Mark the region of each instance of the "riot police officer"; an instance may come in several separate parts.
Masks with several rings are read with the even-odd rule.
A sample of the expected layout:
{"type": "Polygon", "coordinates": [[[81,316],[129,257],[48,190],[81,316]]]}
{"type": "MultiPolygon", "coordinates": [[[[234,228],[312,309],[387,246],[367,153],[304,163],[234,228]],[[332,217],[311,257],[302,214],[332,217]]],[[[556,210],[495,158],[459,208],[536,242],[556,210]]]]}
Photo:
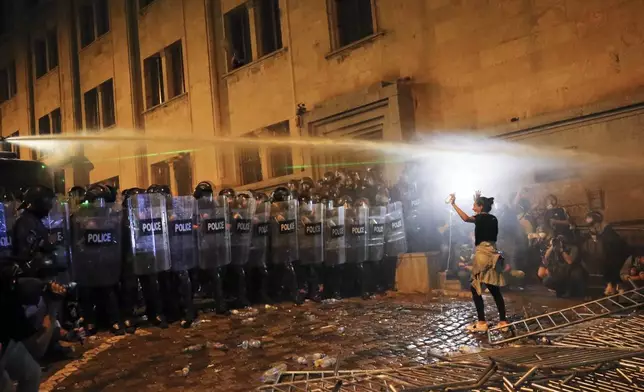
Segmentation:
{"type": "Polygon", "coordinates": [[[249,257],[247,265],[247,276],[249,283],[251,298],[260,303],[267,304],[273,303],[269,293],[269,276],[267,267],[270,255],[270,204],[268,196],[264,193],[257,191],[254,195],[256,202],[256,208],[252,223],[252,237],[249,257]]]}
{"type": "Polygon", "coordinates": [[[183,329],[191,326],[195,317],[192,283],[189,271],[195,269],[197,265],[197,244],[196,237],[196,201],[193,196],[180,196],[172,197],[169,193],[169,188],[162,187],[161,191],[165,194],[167,202],[170,250],[171,256],[171,270],[159,274],[163,282],[162,287],[166,295],[165,308],[166,317],[170,320],[181,319],[180,324],[183,329]]]}
{"type": "Polygon", "coordinates": [[[117,287],[121,274],[121,245],[122,213],[119,206],[114,204],[115,200],[113,192],[103,185],[95,185],[88,188],[83,201],[83,205],[72,214],[73,250],[75,256],[74,275],[79,287],[79,301],[81,308],[81,315],[87,331],[91,334],[96,330],[97,314],[104,315],[110,326],[110,331],[116,335],[123,335],[124,331],[120,321],[117,287]]]}
{"type": "Polygon", "coordinates": [[[220,191],[219,195],[225,197],[228,203],[230,215],[230,232],[231,254],[231,262],[228,267],[229,275],[235,283],[237,303],[238,307],[246,307],[250,305],[247,297],[245,268],[248,261],[252,237],[252,222],[255,211],[255,199],[248,193],[242,193],[236,194],[233,189],[227,188],[220,191]]]}
{"type": "Polygon", "coordinates": [[[159,279],[159,274],[170,270],[170,263],[171,257],[170,253],[167,222],[166,197],[159,185],[152,185],[143,193],[132,193],[127,200],[128,213],[127,228],[129,235],[127,258],[128,267],[138,277],[143,293],[147,317],[152,324],[164,329],[168,327],[164,312],[159,279]]]}
{"type": "Polygon", "coordinates": [[[121,232],[122,236],[121,266],[120,293],[121,312],[123,321],[123,325],[127,333],[134,333],[136,328],[135,319],[135,312],[139,297],[138,282],[137,274],[135,276],[133,265],[130,254],[132,248],[130,234],[128,200],[133,196],[140,194],[144,194],[146,190],[139,188],[132,188],[122,191],[122,218],[121,222],[122,226],[121,232]]]}
{"type": "MultiPolygon", "coordinates": [[[[24,192],[22,204],[18,207],[24,211],[16,220],[13,228],[12,239],[12,254],[19,263],[23,264],[27,263],[47,266],[36,271],[37,277],[49,282],[50,287],[58,287],[51,279],[57,272],[53,266],[52,256],[56,246],[56,239],[51,238],[47,229],[42,221],[49,213],[53,206],[55,194],[52,189],[42,186],[34,186],[24,192]]],[[[61,331],[57,324],[58,315],[57,311],[60,307],[61,298],[46,297],[40,296],[32,314],[31,310],[27,318],[33,320],[32,323],[46,325],[39,333],[26,338],[23,342],[34,358],[39,359],[47,352],[64,356],[71,354],[71,349],[60,346],[61,331]]]]}
{"type": "Polygon", "coordinates": [[[325,210],[325,205],[323,201],[327,196],[320,196],[320,202],[316,202],[307,194],[300,194],[298,202],[299,212],[298,210],[297,231],[298,238],[299,258],[296,267],[301,294],[307,293],[309,299],[318,302],[321,298],[319,286],[320,282],[319,276],[323,269],[324,257],[324,234],[323,225],[325,210]]]}
{"type": "Polygon", "coordinates": [[[223,195],[215,199],[212,185],[206,182],[201,182],[195,189],[193,196],[197,201],[198,241],[198,261],[199,267],[211,280],[216,313],[227,315],[228,311],[224,296],[222,273],[223,268],[231,263],[230,237],[230,219],[228,203],[223,195]]]}
{"type": "MultiPolygon", "coordinates": [[[[271,237],[271,259],[274,267],[275,281],[279,284],[280,289],[283,285],[292,300],[297,304],[303,303],[305,297],[298,291],[298,284],[293,263],[299,259],[298,238],[298,201],[293,199],[288,189],[284,187],[277,187],[273,192],[271,196],[270,215],[271,237]]],[[[301,188],[304,190],[309,190],[312,183],[303,179],[301,188]]]]}

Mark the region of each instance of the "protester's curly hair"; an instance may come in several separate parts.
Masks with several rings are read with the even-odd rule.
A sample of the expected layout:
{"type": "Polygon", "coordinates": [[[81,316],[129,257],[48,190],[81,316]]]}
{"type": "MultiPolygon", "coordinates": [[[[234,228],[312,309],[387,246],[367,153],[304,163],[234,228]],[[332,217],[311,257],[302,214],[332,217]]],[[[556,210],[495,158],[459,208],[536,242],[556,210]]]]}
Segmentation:
{"type": "Polygon", "coordinates": [[[493,202],[494,204],[494,199],[493,197],[487,198],[488,197],[478,196],[475,202],[477,206],[481,206],[483,212],[488,213],[492,210],[493,202]]]}

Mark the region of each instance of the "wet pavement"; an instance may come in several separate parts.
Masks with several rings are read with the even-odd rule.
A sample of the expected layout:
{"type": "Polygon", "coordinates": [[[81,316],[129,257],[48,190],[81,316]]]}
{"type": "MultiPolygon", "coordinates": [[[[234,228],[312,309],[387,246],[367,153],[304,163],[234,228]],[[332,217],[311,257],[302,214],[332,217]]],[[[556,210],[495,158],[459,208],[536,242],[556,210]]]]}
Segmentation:
{"type": "MultiPolygon", "coordinates": [[[[168,330],[144,329],[133,335],[115,338],[100,336],[87,343],[83,349],[88,351],[81,360],[70,363],[50,376],[41,390],[121,391],[125,390],[174,391],[220,390],[225,391],[249,391],[261,385],[261,374],[274,366],[284,363],[288,370],[334,370],[333,360],[315,360],[317,353],[339,360],[339,369],[376,369],[425,364],[434,360],[428,352],[445,354],[467,351],[467,347],[486,345],[487,335],[470,335],[465,330],[465,325],[475,320],[475,310],[466,293],[462,293],[462,298],[415,295],[391,295],[370,300],[346,299],[338,302],[317,304],[309,302],[302,306],[280,304],[270,308],[259,306],[254,311],[242,310],[228,317],[201,314],[197,325],[187,330],[172,325],[168,330]],[[259,340],[262,346],[254,347],[252,340],[259,340]]],[[[508,315],[521,317],[570,306],[575,302],[557,299],[543,290],[506,294],[508,315]]],[[[498,318],[492,297],[486,296],[487,315],[492,323],[498,318]]]]}

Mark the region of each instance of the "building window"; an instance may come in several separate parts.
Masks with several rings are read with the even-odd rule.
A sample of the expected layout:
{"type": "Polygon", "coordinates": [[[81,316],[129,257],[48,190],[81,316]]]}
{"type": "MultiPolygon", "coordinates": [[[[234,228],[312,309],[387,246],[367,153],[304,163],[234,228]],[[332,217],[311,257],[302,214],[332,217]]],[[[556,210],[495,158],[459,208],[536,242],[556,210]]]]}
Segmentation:
{"type": "Polygon", "coordinates": [[[175,183],[175,188],[178,196],[184,196],[191,195],[193,191],[192,182],[192,167],[190,154],[184,154],[180,155],[178,159],[173,160],[173,167],[175,183]]]}
{"type": "Polygon", "coordinates": [[[84,93],[85,117],[85,128],[89,130],[95,130],[105,128],[112,126],[116,123],[115,118],[114,93],[113,81],[110,79],[99,85],[99,86],[84,93]]]}
{"type": "MultiPolygon", "coordinates": [[[[274,147],[269,149],[269,163],[271,171],[271,177],[278,177],[293,174],[292,150],[291,147],[286,146],[284,147],[274,147]]],[[[267,130],[271,137],[290,137],[289,122],[285,121],[268,127],[267,130]]]]}
{"type": "Polygon", "coordinates": [[[375,33],[374,7],[373,0],[329,0],[333,9],[332,15],[335,28],[335,36],[334,43],[337,48],[343,47],[360,40],[375,33]]]}
{"type": "Polygon", "coordinates": [[[256,27],[259,52],[260,57],[276,51],[283,48],[280,15],[279,0],[264,0],[256,3],[256,27]]]}
{"type": "Polygon", "coordinates": [[[162,52],[153,55],[144,60],[145,85],[146,99],[146,107],[149,109],[165,102],[167,97],[170,99],[185,93],[185,84],[182,47],[182,43],[180,40],[165,48],[162,52]]]}
{"type": "Polygon", "coordinates": [[[170,185],[171,178],[170,171],[170,166],[168,162],[159,162],[151,165],[151,176],[153,184],[164,185],[170,185]]]}
{"type": "Polygon", "coordinates": [[[230,70],[233,70],[252,62],[252,57],[250,31],[249,12],[247,5],[244,4],[235,8],[224,15],[225,34],[226,34],[229,51],[230,61],[230,70]]]}
{"type": "Polygon", "coordinates": [[[12,98],[17,94],[16,73],[16,69],[15,62],[11,62],[8,66],[0,70],[0,103],[8,100],[12,98]]]}
{"type": "MultiPolygon", "coordinates": [[[[38,134],[44,136],[62,134],[62,121],[60,108],[55,110],[46,115],[45,115],[38,119],[38,134]]],[[[45,155],[41,150],[37,158],[41,158],[45,155]]]]}
{"type": "Polygon", "coordinates": [[[89,130],[95,130],[100,128],[100,123],[98,105],[98,89],[94,88],[84,93],[85,117],[85,128],[89,130]]]}
{"type": "Polygon", "coordinates": [[[80,47],[83,48],[87,46],[99,37],[108,32],[110,27],[109,20],[109,10],[107,0],[89,0],[80,7],[78,12],[79,18],[80,47]]]}
{"type": "Polygon", "coordinates": [[[172,98],[182,94],[185,92],[184,74],[183,62],[182,45],[181,41],[177,41],[165,50],[168,67],[168,81],[169,79],[168,88],[168,97],[172,98]]]}
{"type": "Polygon", "coordinates": [[[165,101],[164,91],[162,59],[160,54],[156,54],[144,60],[145,83],[146,99],[146,105],[148,109],[158,105],[165,101]]]}
{"type": "Polygon", "coordinates": [[[139,0],[139,9],[142,9],[146,7],[155,1],[156,0],[139,0]]]}
{"type": "MultiPolygon", "coordinates": [[[[17,159],[20,159],[20,149],[19,145],[7,142],[8,141],[3,141],[2,144],[2,151],[5,152],[14,153],[17,159]]],[[[19,137],[19,131],[16,131],[8,136],[8,138],[10,138],[19,137]]]]}
{"type": "Polygon", "coordinates": [[[239,162],[241,177],[241,181],[242,185],[252,184],[263,180],[261,156],[259,148],[246,147],[239,150],[239,162]]]}
{"type": "Polygon", "coordinates": [[[13,26],[13,0],[0,0],[0,35],[4,34],[9,32],[13,26]]]}
{"type": "Polygon", "coordinates": [[[44,38],[38,38],[34,40],[33,45],[35,67],[36,79],[41,77],[58,66],[58,57],[57,34],[56,28],[48,31],[44,38]]]}

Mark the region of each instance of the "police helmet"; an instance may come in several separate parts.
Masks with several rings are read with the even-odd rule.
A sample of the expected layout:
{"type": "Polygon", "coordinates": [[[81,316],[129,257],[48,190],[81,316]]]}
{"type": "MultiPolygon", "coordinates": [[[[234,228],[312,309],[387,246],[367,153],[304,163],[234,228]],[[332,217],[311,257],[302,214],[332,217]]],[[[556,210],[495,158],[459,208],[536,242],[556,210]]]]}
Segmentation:
{"type": "Polygon", "coordinates": [[[214,188],[211,183],[206,181],[202,181],[196,186],[194,190],[193,195],[195,199],[199,199],[206,196],[212,196],[214,193],[214,188]]]}
{"type": "Polygon", "coordinates": [[[362,198],[357,199],[355,203],[354,204],[355,207],[369,207],[370,205],[370,203],[368,199],[364,197],[360,197],[362,198]]]}
{"type": "Polygon", "coordinates": [[[96,184],[90,186],[85,193],[83,201],[91,203],[97,200],[101,199],[105,201],[105,202],[109,202],[112,197],[112,192],[104,185],[100,184],[96,184]]]}
{"type": "Polygon", "coordinates": [[[300,183],[300,188],[302,192],[307,191],[315,187],[315,183],[312,178],[308,177],[303,177],[300,183]]]}
{"type": "Polygon", "coordinates": [[[272,193],[271,196],[271,200],[274,202],[283,202],[291,200],[291,194],[287,188],[282,186],[279,186],[281,187],[277,187],[272,193]]]}
{"type": "Polygon", "coordinates": [[[231,199],[235,198],[236,194],[233,188],[224,188],[219,192],[219,196],[224,196],[230,199],[231,199]]]}
{"type": "Polygon", "coordinates": [[[39,185],[30,187],[23,193],[23,200],[18,209],[25,209],[44,215],[48,214],[53,207],[53,201],[55,198],[55,193],[51,188],[39,185]]]}
{"type": "Polygon", "coordinates": [[[265,202],[269,201],[269,198],[267,194],[263,192],[254,192],[254,196],[257,202],[265,202]]]}
{"type": "Polygon", "coordinates": [[[73,186],[73,187],[69,189],[68,194],[67,194],[69,198],[73,198],[82,199],[86,193],[86,189],[84,187],[78,186],[73,186]]]}

